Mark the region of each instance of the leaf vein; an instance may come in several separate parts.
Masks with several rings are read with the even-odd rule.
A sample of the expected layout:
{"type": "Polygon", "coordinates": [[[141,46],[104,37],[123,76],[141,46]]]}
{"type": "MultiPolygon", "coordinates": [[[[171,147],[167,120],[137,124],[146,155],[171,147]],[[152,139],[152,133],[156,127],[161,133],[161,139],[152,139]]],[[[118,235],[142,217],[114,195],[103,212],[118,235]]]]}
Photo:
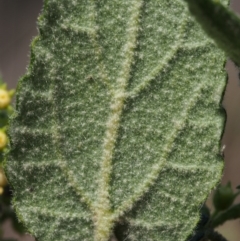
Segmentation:
{"type": "Polygon", "coordinates": [[[114,213],[114,216],[118,217],[123,215],[124,212],[132,208],[134,203],[141,198],[141,196],[145,194],[154,183],[157,179],[162,169],[168,164],[167,161],[168,157],[170,154],[172,150],[172,148],[176,139],[180,133],[180,132],[184,127],[187,121],[188,114],[190,110],[194,107],[198,100],[201,96],[200,94],[204,85],[205,84],[201,83],[193,90],[193,92],[189,101],[183,108],[184,111],[182,113],[179,120],[176,122],[174,124],[172,133],[169,134],[167,139],[165,143],[166,143],[163,149],[163,153],[161,158],[158,163],[152,166],[152,171],[148,174],[146,179],[142,184],[136,191],[134,195],[130,198],[124,202],[122,204],[114,213]]]}
{"type": "MultiPolygon", "coordinates": [[[[59,126],[57,114],[58,110],[57,108],[59,107],[57,99],[55,101],[56,95],[57,94],[54,95],[52,94],[53,110],[53,118],[55,123],[53,123],[52,128],[52,132],[53,140],[56,144],[55,145],[57,154],[59,161],[59,165],[63,174],[72,185],[73,189],[77,195],[77,196],[81,196],[80,201],[85,203],[91,209],[89,210],[93,210],[92,203],[90,199],[88,197],[84,192],[82,188],[78,185],[69,169],[65,159],[64,159],[63,155],[61,151],[61,135],[60,135],[58,126],[59,126]]],[[[50,93],[54,93],[54,89],[56,80],[53,80],[50,86],[51,91],[52,92],[50,93]]]]}
{"type": "Polygon", "coordinates": [[[152,222],[150,223],[144,220],[141,220],[127,219],[131,226],[139,226],[147,229],[162,228],[160,227],[165,228],[170,229],[168,228],[174,229],[178,227],[183,226],[182,222],[178,222],[172,223],[174,222],[168,222],[161,220],[160,220],[156,222],[152,222]]]}
{"type": "Polygon", "coordinates": [[[134,0],[131,9],[132,13],[128,22],[128,26],[126,30],[127,40],[123,48],[125,59],[123,60],[119,75],[116,81],[117,86],[113,93],[112,100],[110,104],[110,115],[106,127],[106,132],[105,137],[103,143],[103,152],[100,171],[99,176],[99,183],[97,197],[95,205],[96,215],[96,221],[95,240],[105,240],[108,238],[103,235],[109,235],[108,233],[101,231],[104,230],[111,229],[113,224],[111,213],[111,207],[109,197],[110,180],[112,169],[112,159],[119,128],[121,116],[123,108],[126,95],[125,93],[128,82],[130,78],[130,73],[132,64],[134,60],[134,51],[136,47],[137,43],[137,37],[139,29],[139,25],[140,11],[144,1],[134,0]]]}
{"type": "Polygon", "coordinates": [[[180,40],[178,39],[171,49],[162,59],[152,71],[150,71],[150,74],[143,79],[140,84],[137,85],[133,90],[128,93],[127,92],[127,97],[133,99],[137,97],[141,92],[142,91],[148,87],[155,78],[163,72],[170,62],[172,60],[173,60],[177,53],[180,49],[184,39],[185,30],[187,22],[187,19],[185,18],[182,23],[180,29],[180,40]]]}
{"type": "Polygon", "coordinates": [[[50,210],[48,207],[48,209],[44,208],[41,208],[37,206],[32,206],[24,208],[22,206],[21,211],[22,209],[23,213],[31,212],[37,215],[42,215],[46,216],[59,218],[66,219],[73,219],[77,218],[78,219],[83,219],[87,221],[91,221],[91,220],[90,216],[85,213],[73,212],[75,213],[63,211],[50,210]]]}

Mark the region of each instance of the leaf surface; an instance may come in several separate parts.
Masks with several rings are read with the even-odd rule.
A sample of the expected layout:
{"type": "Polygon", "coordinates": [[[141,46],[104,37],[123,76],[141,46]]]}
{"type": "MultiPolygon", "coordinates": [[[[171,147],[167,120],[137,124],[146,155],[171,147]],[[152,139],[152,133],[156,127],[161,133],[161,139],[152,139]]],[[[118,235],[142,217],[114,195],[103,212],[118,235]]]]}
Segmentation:
{"type": "Polygon", "coordinates": [[[26,74],[20,82],[18,87],[16,115],[11,122],[11,150],[6,167],[9,179],[14,188],[14,204],[19,216],[33,235],[41,241],[108,241],[114,232],[119,241],[149,240],[154,241],[184,241],[192,231],[198,221],[200,206],[210,191],[221,178],[223,162],[219,152],[219,142],[224,122],[219,102],[225,85],[226,75],[223,68],[224,57],[214,44],[201,30],[189,14],[186,4],[182,1],[154,0],[67,0],[47,0],[39,22],[40,35],[33,41],[31,53],[31,63],[26,74]]]}

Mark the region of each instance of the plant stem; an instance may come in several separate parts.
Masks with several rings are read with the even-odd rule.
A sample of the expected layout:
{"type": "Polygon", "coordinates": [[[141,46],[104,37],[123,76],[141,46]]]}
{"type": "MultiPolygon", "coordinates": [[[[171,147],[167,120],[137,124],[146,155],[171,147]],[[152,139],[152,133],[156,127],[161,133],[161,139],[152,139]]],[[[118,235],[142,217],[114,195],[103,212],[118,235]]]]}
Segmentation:
{"type": "Polygon", "coordinates": [[[212,241],[226,241],[228,240],[219,233],[213,230],[211,231],[207,234],[207,238],[212,241]]]}
{"type": "Polygon", "coordinates": [[[211,227],[214,228],[224,223],[225,221],[240,218],[240,204],[236,204],[238,205],[235,205],[224,212],[220,213],[219,215],[214,218],[210,224],[211,227]]]}

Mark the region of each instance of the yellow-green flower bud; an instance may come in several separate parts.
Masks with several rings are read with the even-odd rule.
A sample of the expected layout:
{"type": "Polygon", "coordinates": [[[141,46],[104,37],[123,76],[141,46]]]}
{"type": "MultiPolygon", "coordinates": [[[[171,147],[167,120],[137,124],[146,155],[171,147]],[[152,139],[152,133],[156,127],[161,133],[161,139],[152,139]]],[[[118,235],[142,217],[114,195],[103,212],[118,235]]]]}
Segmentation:
{"type": "Polygon", "coordinates": [[[0,150],[2,150],[6,147],[8,140],[7,136],[5,132],[1,130],[0,133],[0,150]]]}
{"type": "Polygon", "coordinates": [[[11,100],[11,99],[10,95],[8,91],[3,89],[0,89],[0,109],[4,109],[5,108],[10,104],[11,100]]]}

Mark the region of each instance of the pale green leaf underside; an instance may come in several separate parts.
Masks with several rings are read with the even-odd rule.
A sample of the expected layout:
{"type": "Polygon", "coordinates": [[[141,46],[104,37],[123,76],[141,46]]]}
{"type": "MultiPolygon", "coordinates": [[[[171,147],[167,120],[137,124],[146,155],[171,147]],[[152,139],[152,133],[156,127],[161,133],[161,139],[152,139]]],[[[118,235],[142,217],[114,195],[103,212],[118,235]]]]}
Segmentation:
{"type": "Polygon", "coordinates": [[[7,168],[8,176],[14,188],[15,196],[15,205],[19,215],[31,232],[41,241],[108,241],[115,227],[116,235],[120,228],[124,230],[123,237],[118,240],[132,241],[136,240],[147,241],[184,241],[197,223],[200,206],[213,186],[218,182],[222,172],[223,161],[219,156],[219,142],[223,126],[223,118],[220,112],[220,100],[225,85],[224,56],[204,34],[189,14],[183,1],[154,0],[48,0],[39,22],[40,36],[34,42],[31,55],[31,63],[27,74],[20,83],[17,99],[17,113],[11,124],[10,132],[12,143],[7,168]]]}

